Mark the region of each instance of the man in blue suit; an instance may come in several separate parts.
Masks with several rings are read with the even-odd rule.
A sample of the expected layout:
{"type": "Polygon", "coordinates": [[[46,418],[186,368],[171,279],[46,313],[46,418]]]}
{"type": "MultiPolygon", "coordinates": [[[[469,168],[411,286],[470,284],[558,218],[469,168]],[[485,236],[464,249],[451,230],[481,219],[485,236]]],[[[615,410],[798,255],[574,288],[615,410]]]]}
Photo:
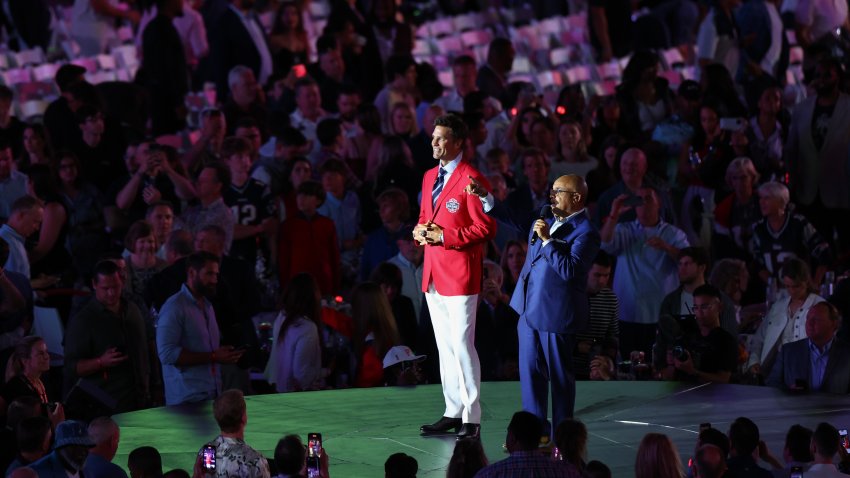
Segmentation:
{"type": "Polygon", "coordinates": [[[551,385],[553,424],[557,424],[573,415],[575,400],[575,379],[572,361],[575,333],[584,329],[588,321],[589,309],[586,287],[588,272],[600,247],[600,236],[588,217],[585,206],[588,191],[585,180],[576,174],[558,177],[550,192],[551,211],[554,217],[533,219],[537,212],[524,213],[511,210],[492,200],[492,196],[471,178],[466,191],[482,198],[485,212],[519,228],[530,225],[528,253],[510,304],[520,316],[518,327],[519,345],[519,363],[523,408],[537,416],[545,422],[547,418],[549,389],[551,385]]]}
{"type": "Polygon", "coordinates": [[[811,307],[807,315],[805,327],[808,338],[786,344],[782,348],[766,385],[797,391],[806,390],[837,394],[850,394],[850,345],[835,336],[841,322],[839,311],[830,302],[821,302],[811,307]]]}

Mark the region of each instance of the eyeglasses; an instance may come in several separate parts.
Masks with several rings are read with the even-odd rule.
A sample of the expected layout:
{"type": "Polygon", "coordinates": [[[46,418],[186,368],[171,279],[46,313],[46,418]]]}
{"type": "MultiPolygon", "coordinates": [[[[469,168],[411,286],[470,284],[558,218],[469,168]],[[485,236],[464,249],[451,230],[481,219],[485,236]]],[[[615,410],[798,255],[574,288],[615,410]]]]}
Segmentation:
{"type": "Polygon", "coordinates": [[[564,189],[554,188],[550,190],[550,196],[554,196],[561,193],[576,194],[579,192],[575,191],[568,190],[564,189]]]}

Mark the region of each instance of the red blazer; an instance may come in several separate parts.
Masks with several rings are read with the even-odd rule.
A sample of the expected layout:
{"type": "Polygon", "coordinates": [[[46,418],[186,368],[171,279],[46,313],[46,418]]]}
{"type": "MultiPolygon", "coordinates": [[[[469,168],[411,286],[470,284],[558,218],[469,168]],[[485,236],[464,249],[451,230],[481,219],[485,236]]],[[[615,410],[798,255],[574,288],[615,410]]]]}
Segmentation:
{"type": "Polygon", "coordinates": [[[437,175],[438,167],[433,168],[424,173],[419,219],[420,225],[431,221],[443,229],[443,244],[434,246],[426,246],[424,259],[422,291],[427,292],[432,280],[437,293],[446,296],[469,295],[478,294],[481,290],[485,249],[485,243],[496,235],[496,221],[484,213],[481,201],[477,196],[465,193],[464,189],[469,182],[468,176],[472,176],[489,190],[489,184],[484,175],[462,160],[445,185],[438,199],[436,210],[432,207],[431,191],[437,175]]]}

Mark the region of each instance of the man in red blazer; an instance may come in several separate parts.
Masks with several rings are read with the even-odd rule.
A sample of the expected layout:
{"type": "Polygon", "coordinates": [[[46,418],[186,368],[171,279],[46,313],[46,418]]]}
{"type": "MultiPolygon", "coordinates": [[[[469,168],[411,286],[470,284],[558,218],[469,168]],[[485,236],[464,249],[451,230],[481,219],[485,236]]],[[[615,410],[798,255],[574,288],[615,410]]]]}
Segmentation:
{"type": "Polygon", "coordinates": [[[423,434],[442,433],[452,429],[459,431],[458,438],[477,438],[480,432],[480,365],[474,345],[477,299],[481,288],[485,243],[494,237],[496,230],[496,221],[484,213],[477,196],[466,193],[464,189],[470,176],[481,182],[487,181],[478,171],[462,160],[462,147],[468,135],[468,127],[459,116],[450,114],[437,117],[431,143],[434,157],[440,164],[424,174],[419,221],[413,232],[415,240],[426,246],[422,289],[425,293],[439,353],[442,387],[446,405],[445,415],[435,423],[421,426],[423,434]]]}

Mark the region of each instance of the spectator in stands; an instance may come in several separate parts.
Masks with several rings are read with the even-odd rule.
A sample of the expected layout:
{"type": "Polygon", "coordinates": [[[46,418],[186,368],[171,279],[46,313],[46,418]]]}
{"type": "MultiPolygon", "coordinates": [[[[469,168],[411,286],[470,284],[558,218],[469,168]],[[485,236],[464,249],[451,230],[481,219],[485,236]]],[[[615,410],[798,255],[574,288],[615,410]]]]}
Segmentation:
{"type": "Polygon", "coordinates": [[[700,77],[700,83],[703,93],[703,104],[707,103],[714,104],[719,117],[733,117],[744,118],[748,116],[749,110],[743,102],[739,94],[739,89],[734,80],[731,72],[723,65],[719,63],[711,63],[702,67],[702,71],[700,77]]]}
{"type": "Polygon", "coordinates": [[[656,433],[647,433],[642,439],[637,452],[635,466],[635,478],[678,478],[684,476],[681,460],[675,446],[667,435],[656,433]]]}
{"type": "Polygon", "coordinates": [[[523,476],[580,477],[579,471],[569,462],[551,460],[549,456],[538,452],[539,440],[543,433],[543,425],[539,418],[529,412],[521,411],[514,414],[508,426],[505,443],[510,456],[504,460],[492,464],[484,468],[475,475],[478,478],[523,476]]]}
{"type": "Polygon", "coordinates": [[[152,227],[157,246],[156,257],[162,260],[166,260],[167,244],[169,238],[172,232],[174,220],[174,213],[172,203],[160,200],[148,206],[145,219],[152,227]]]}
{"type": "MultiPolygon", "coordinates": [[[[382,125],[382,118],[376,105],[372,103],[363,103],[357,108],[356,120],[361,130],[360,134],[352,140],[353,146],[357,156],[362,161],[365,157],[368,160],[370,152],[377,151],[375,144],[383,140],[382,125]]],[[[430,136],[429,134],[427,144],[430,145],[430,136]]]]}
{"type": "Polygon", "coordinates": [[[380,146],[380,153],[374,179],[373,194],[378,195],[389,189],[401,189],[409,199],[408,210],[417,210],[419,205],[417,199],[421,185],[419,179],[420,175],[415,166],[411,151],[403,138],[396,136],[385,137],[380,146]]]}
{"type": "Polygon", "coordinates": [[[189,172],[192,177],[196,176],[201,166],[218,159],[222,143],[225,137],[227,129],[226,118],[222,111],[216,108],[205,108],[199,115],[199,126],[200,136],[198,139],[185,154],[180,157],[185,170],[189,172]]]}
{"type": "Polygon", "coordinates": [[[268,46],[263,29],[258,20],[251,12],[253,5],[252,0],[230,0],[229,8],[225,9],[212,28],[207,28],[210,32],[210,56],[214,77],[217,84],[219,98],[226,98],[229,90],[229,73],[236,65],[244,65],[251,69],[255,78],[263,85],[273,72],[273,59],[268,46]]]}
{"type": "Polygon", "coordinates": [[[405,102],[415,109],[416,83],[417,77],[415,60],[409,55],[391,56],[386,63],[387,82],[377,95],[374,102],[381,119],[381,131],[389,132],[391,107],[398,102],[405,102]]]}
{"type": "Polygon", "coordinates": [[[322,332],[324,327],[321,321],[321,297],[315,279],[307,273],[300,273],[290,281],[282,296],[282,309],[275,320],[273,330],[274,342],[265,374],[270,384],[274,384],[277,392],[287,392],[309,390],[319,387],[322,382],[322,332]]]}
{"type": "Polygon", "coordinates": [[[130,472],[131,478],[160,478],[162,475],[162,459],[160,454],[153,446],[144,446],[133,449],[128,455],[127,468],[130,472]]]}
{"type": "MultiPolygon", "coordinates": [[[[296,192],[298,188],[302,183],[312,179],[313,174],[312,163],[305,157],[301,156],[297,156],[286,163],[281,174],[281,180],[277,195],[280,196],[279,208],[282,221],[291,215],[296,214],[298,210],[296,202],[296,192]]],[[[272,194],[275,190],[273,186],[272,194]]]]}
{"type": "Polygon", "coordinates": [[[323,295],[335,293],[340,283],[340,250],[335,225],[331,220],[321,214],[317,214],[317,210],[325,200],[326,194],[321,185],[313,181],[305,181],[299,185],[296,193],[297,213],[287,214],[286,220],[282,223],[278,241],[278,269],[281,286],[285,287],[292,278],[302,272],[310,273],[316,280],[323,295]],[[312,250],[311,258],[302,253],[306,250],[312,250]]]}
{"type": "Polygon", "coordinates": [[[307,64],[310,59],[310,44],[307,32],[304,26],[301,8],[297,2],[286,1],[281,3],[274,16],[274,22],[268,38],[269,49],[277,60],[280,56],[281,50],[286,50],[292,57],[292,64],[307,64]]]}
{"type": "Polygon", "coordinates": [[[264,131],[268,120],[266,107],[263,103],[262,88],[257,81],[254,71],[241,63],[229,70],[227,78],[230,95],[222,108],[228,127],[228,133],[234,134],[240,120],[244,118],[250,118],[256,121],[260,134],[264,131]]]}
{"type": "MultiPolygon", "coordinates": [[[[43,203],[35,197],[24,195],[12,201],[9,211],[9,216],[6,223],[0,226],[0,237],[8,243],[10,253],[2,269],[19,273],[31,280],[31,266],[25,246],[26,239],[37,231],[41,226],[44,213],[43,203]]],[[[52,284],[41,279],[37,285],[44,287],[52,284]]]]}
{"type": "MultiPolygon", "coordinates": [[[[766,79],[755,85],[756,114],[749,119],[748,138],[750,155],[757,171],[764,177],[780,177],[785,173],[783,159],[784,144],[788,135],[787,124],[783,124],[781,116],[783,112],[782,97],[782,87],[778,81],[771,79],[766,79]]],[[[754,2],[755,5],[762,4],[769,9],[776,9],[772,0],[764,0],[760,2],[754,2]]]]}
{"type": "MultiPolygon", "coordinates": [[[[792,178],[797,178],[794,189],[796,204],[824,237],[831,238],[836,231],[838,235],[840,248],[845,249],[850,243],[850,221],[841,220],[850,208],[850,198],[846,193],[846,186],[850,181],[842,157],[850,147],[850,136],[835,126],[850,121],[850,97],[840,91],[839,87],[843,78],[843,67],[837,59],[825,58],[817,62],[811,86],[817,94],[807,98],[796,107],[793,114],[784,153],[784,160],[792,178]]],[[[825,16],[836,21],[842,16],[825,16]]],[[[799,5],[815,4],[806,0],[799,5]]],[[[832,9],[831,5],[825,6],[824,11],[832,9]]]]}
{"type": "Polygon", "coordinates": [[[251,150],[249,143],[242,138],[230,137],[223,142],[221,157],[230,170],[230,183],[223,192],[224,203],[229,207],[234,216],[234,240],[229,255],[234,258],[247,261],[252,265],[256,262],[258,255],[269,257],[268,251],[276,251],[276,235],[279,223],[276,216],[276,201],[272,198],[268,186],[249,176],[251,164],[250,154],[251,150]]]}
{"type": "Polygon", "coordinates": [[[253,164],[257,159],[263,144],[263,134],[260,127],[266,123],[258,121],[254,118],[249,116],[241,116],[236,121],[234,126],[233,135],[248,142],[250,147],[249,156],[253,164]]]}
{"type": "Polygon", "coordinates": [[[717,257],[750,260],[749,244],[753,234],[753,226],[761,217],[761,211],[759,206],[758,195],[754,194],[754,190],[759,181],[760,176],[754,165],[753,161],[746,157],[740,157],[733,160],[726,169],[726,183],[732,192],[723,199],[719,201],[714,211],[715,220],[712,241],[712,247],[717,257]]]}
{"type": "Polygon", "coordinates": [[[727,471],[724,477],[735,478],[769,478],[773,476],[771,472],[757,465],[753,455],[759,445],[759,429],[753,421],[745,417],[738,417],[730,426],[728,434],[730,446],[729,457],[727,461],[727,471]]]}
{"type": "Polygon", "coordinates": [[[354,138],[362,134],[362,130],[357,122],[357,112],[362,100],[359,92],[353,84],[344,84],[340,86],[336,102],[335,109],[337,113],[337,117],[341,120],[342,129],[347,140],[353,142],[354,138]]]}
{"type": "MultiPolygon", "coordinates": [[[[297,435],[287,435],[279,440],[274,451],[274,460],[280,477],[285,478],[295,478],[303,476],[306,459],[306,448],[297,435]]],[[[329,460],[328,455],[322,448],[319,455],[320,459],[320,478],[330,478],[328,467],[329,460]]]]}
{"type": "Polygon", "coordinates": [[[178,228],[187,229],[196,235],[203,227],[211,224],[221,227],[226,234],[224,253],[229,252],[233,239],[235,220],[231,211],[224,202],[223,193],[231,182],[230,170],[226,165],[219,163],[211,163],[202,169],[196,181],[195,188],[199,204],[187,208],[182,214],[178,223],[178,228]]]}
{"type": "Polygon", "coordinates": [[[621,110],[618,132],[627,138],[633,140],[648,138],[657,125],[673,113],[673,95],[665,78],[658,76],[659,66],[659,58],[656,53],[646,50],[642,50],[634,53],[623,71],[622,82],[618,87],[616,94],[621,110]]]}
{"type": "Polygon", "coordinates": [[[412,229],[411,225],[405,225],[399,232],[396,241],[399,253],[387,261],[397,266],[402,273],[402,285],[400,293],[411,300],[417,322],[419,322],[424,298],[421,288],[423,271],[424,249],[412,237],[412,229]]]}
{"type": "Polygon", "coordinates": [[[105,201],[103,195],[89,182],[84,180],[79,174],[80,168],[80,161],[72,152],[65,150],[58,153],[58,167],[59,186],[63,199],[68,209],[69,223],[70,227],[68,231],[68,251],[71,255],[76,273],[80,277],[89,277],[93,266],[100,252],[107,249],[106,225],[104,215],[105,201]]]}
{"type": "MultiPolygon", "coordinates": [[[[526,242],[517,240],[509,240],[503,249],[503,253],[501,257],[501,266],[503,270],[504,281],[503,282],[503,290],[506,294],[511,295],[519,279],[519,275],[525,262],[527,251],[527,246],[526,242]]],[[[501,200],[496,195],[494,190],[494,196],[497,200],[501,200]]]]}
{"type": "Polygon", "coordinates": [[[553,181],[562,175],[575,174],[585,178],[588,172],[598,167],[599,161],[588,154],[585,140],[584,142],[581,124],[574,120],[568,120],[560,123],[558,130],[556,153],[549,174],[549,179],[553,181]]]}
{"type": "Polygon", "coordinates": [[[378,284],[370,282],[361,282],[352,293],[352,316],[354,323],[355,331],[353,342],[357,366],[355,386],[362,387],[373,387],[383,385],[383,358],[389,349],[401,343],[397,326],[388,300],[378,284]]]}
{"type": "Polygon", "coordinates": [[[480,440],[476,439],[463,439],[457,441],[452,456],[449,461],[446,474],[446,478],[473,478],[477,472],[489,464],[480,440]]]}
{"type": "Polygon", "coordinates": [[[551,163],[556,156],[557,142],[557,125],[555,120],[551,116],[538,118],[533,121],[530,132],[531,132],[530,139],[531,146],[542,151],[551,163]]]}
{"type": "Polygon", "coordinates": [[[387,260],[398,254],[397,241],[402,237],[403,227],[410,217],[410,210],[408,196],[404,191],[396,188],[389,188],[380,193],[376,199],[379,214],[381,221],[381,226],[367,236],[364,243],[360,267],[360,280],[366,279],[378,264],[387,260]]]}
{"type": "Polygon", "coordinates": [[[518,314],[509,306],[510,296],[503,292],[503,273],[501,267],[494,262],[485,259],[483,272],[484,278],[477,314],[477,323],[475,331],[475,345],[481,365],[482,380],[516,380],[519,374],[518,367],[519,346],[518,342],[517,325],[519,318],[518,314]]]}
{"type": "Polygon", "coordinates": [[[487,95],[498,100],[503,104],[507,102],[508,90],[508,74],[511,72],[516,54],[515,49],[510,39],[502,37],[496,37],[489,45],[486,63],[479,68],[476,80],[477,88],[487,95]]]}
{"type": "Polygon", "coordinates": [[[700,25],[697,40],[696,48],[699,55],[699,65],[703,66],[713,63],[720,63],[730,72],[736,72],[739,66],[740,54],[739,38],[740,34],[733,10],[740,5],[741,0],[719,0],[712,7],[700,25]]]}
{"type": "MultiPolygon", "coordinates": [[[[614,217],[613,210],[613,201],[619,196],[625,194],[633,198],[642,187],[653,187],[654,180],[647,176],[648,164],[646,154],[639,148],[628,148],[620,157],[619,166],[615,165],[614,170],[618,169],[620,174],[620,180],[602,193],[599,197],[594,217],[594,222],[600,229],[607,220],[614,217]]],[[[659,205],[661,218],[668,222],[672,220],[674,216],[668,194],[659,192],[656,188],[660,201],[659,205]]],[[[620,211],[619,222],[632,222],[636,217],[635,210],[630,208],[620,211]]],[[[637,198],[631,200],[636,202],[637,198]]]]}
{"type": "Polygon", "coordinates": [[[850,355],[850,345],[835,336],[841,319],[837,309],[831,304],[824,301],[813,305],[808,312],[805,325],[807,338],[786,344],[780,351],[767,382],[771,386],[797,391],[811,390],[837,394],[850,394],[850,372],[848,366],[850,355]]]}
{"type": "Polygon", "coordinates": [[[389,116],[389,127],[388,134],[395,135],[402,137],[408,144],[412,138],[420,129],[416,119],[416,111],[408,102],[396,102],[391,106],[389,116]]]}
{"type": "Polygon", "coordinates": [[[90,450],[84,469],[85,475],[94,477],[127,478],[127,474],[116,464],[112,463],[118,449],[120,438],[120,428],[114,420],[108,417],[97,417],[88,425],[88,433],[95,445],[90,450]]]}
{"type": "Polygon", "coordinates": [[[688,185],[699,185],[720,191],[723,187],[723,176],[736,153],[731,146],[734,137],[742,133],[721,128],[720,119],[722,115],[720,106],[716,101],[708,100],[702,103],[699,109],[699,122],[692,140],[687,144],[687,148],[683,148],[680,157],[678,175],[679,182],[688,185]]]}
{"type": "Polygon", "coordinates": [[[84,471],[84,466],[91,448],[95,445],[88,433],[86,423],[79,421],[69,420],[61,423],[55,428],[55,438],[52,452],[29,466],[33,470],[37,472],[39,477],[58,477],[82,475],[84,471]]]}
{"type": "MultiPolygon", "coordinates": [[[[528,148],[521,153],[519,159],[526,181],[518,186],[516,190],[509,194],[504,204],[512,210],[521,213],[529,213],[533,211],[539,211],[542,206],[549,205],[549,198],[550,184],[548,180],[551,166],[550,161],[540,149],[528,148]]],[[[519,231],[521,235],[528,231],[519,231]]]]}
{"type": "Polygon", "coordinates": [[[172,231],[163,247],[165,251],[165,260],[169,266],[186,257],[194,251],[194,239],[189,231],[182,230],[172,231]]]}
{"type": "Polygon", "coordinates": [[[80,378],[84,377],[114,399],[116,413],[140,409],[148,405],[150,398],[150,371],[147,334],[141,310],[132,302],[124,299],[121,292],[124,284],[117,265],[111,261],[101,261],[95,268],[92,283],[95,298],[70,320],[65,340],[65,384],[68,389],[80,378]]]}
{"type": "Polygon", "coordinates": [[[244,434],[248,419],[247,408],[243,393],[239,390],[227,390],[214,400],[213,407],[213,414],[221,432],[210,444],[216,448],[216,474],[221,474],[225,476],[238,476],[254,478],[270,478],[269,465],[266,459],[262,454],[255,450],[244,441],[244,434]]]}
{"type": "Polygon", "coordinates": [[[70,63],[66,63],[57,70],[54,77],[54,81],[60,94],[58,98],[49,104],[44,113],[44,124],[53,146],[58,149],[71,147],[77,136],[70,126],[75,123],[74,111],[80,105],[74,104],[70,88],[74,84],[85,81],[84,76],[86,68],[70,63]]]}
{"type": "Polygon", "coordinates": [[[130,252],[126,260],[126,281],[123,289],[126,297],[136,304],[146,320],[151,320],[147,315],[150,305],[145,298],[150,296],[147,288],[155,286],[151,283],[154,275],[160,272],[167,266],[166,261],[157,256],[158,244],[154,230],[150,223],[143,221],[137,221],[130,226],[125,239],[125,249],[130,252]]]}
{"type": "Polygon", "coordinates": [[[31,273],[34,278],[42,275],[56,277],[66,284],[71,282],[72,272],[70,255],[65,247],[68,230],[68,210],[59,192],[54,169],[44,164],[30,167],[28,174],[27,193],[41,201],[43,206],[43,219],[37,237],[28,237],[29,240],[35,239],[35,244],[29,248],[28,252],[31,265],[31,273]]]}
{"type": "Polygon", "coordinates": [[[571,464],[581,473],[585,473],[586,463],[588,433],[585,425],[581,421],[570,418],[562,421],[557,427],[554,434],[554,439],[557,450],[560,452],[560,457],[555,458],[571,464]]]}
{"type": "Polygon", "coordinates": [[[781,279],[779,273],[783,263],[789,257],[798,258],[807,262],[814,270],[813,279],[815,285],[820,284],[828,266],[832,263],[832,253],[829,244],[819,230],[802,215],[794,212],[789,206],[789,191],[785,185],[776,181],[763,184],[758,190],[760,211],[764,218],[754,225],[750,246],[759,277],[766,284],[770,278],[781,279]]]}
{"type": "Polygon", "coordinates": [[[11,214],[11,206],[15,200],[27,194],[26,188],[27,182],[27,176],[23,173],[18,171],[14,166],[13,154],[9,142],[0,140],[0,221],[7,222],[11,214]]]}
{"type": "Polygon", "coordinates": [[[171,405],[208,399],[218,396],[221,382],[219,364],[236,363],[244,352],[231,346],[220,346],[220,335],[213,308],[209,300],[215,295],[219,270],[219,258],[208,252],[196,252],[187,258],[187,280],[179,292],[171,297],[160,310],[157,332],[157,344],[159,356],[163,366],[163,377],[165,386],[166,404],[171,405]]]}
{"type": "Polygon", "coordinates": [[[339,119],[328,117],[319,121],[316,131],[316,134],[320,147],[319,151],[311,155],[310,159],[313,165],[313,169],[321,171],[325,163],[329,161],[339,162],[344,167],[344,177],[346,186],[352,189],[358,189],[362,183],[360,179],[355,175],[346,161],[345,157],[348,153],[346,150],[346,141],[341,128],[341,123],[339,119]]]}
{"type": "Polygon", "coordinates": [[[600,355],[608,357],[612,363],[616,360],[619,340],[619,299],[609,287],[613,264],[613,258],[603,251],[599,251],[594,259],[587,278],[587,289],[589,305],[588,323],[584,331],[576,334],[575,341],[576,345],[573,354],[573,362],[577,379],[587,379],[590,375],[590,365],[593,360],[600,355]]]}
{"type": "Polygon", "coordinates": [[[684,145],[691,143],[695,133],[695,126],[699,119],[699,108],[701,101],[701,90],[699,84],[692,80],[684,80],[679,86],[673,104],[673,110],[671,116],[657,124],[652,133],[651,139],[661,144],[665,147],[667,159],[666,174],[671,183],[676,177],[676,173],[684,145]]]}
{"type": "Polygon", "coordinates": [[[320,88],[322,99],[322,109],[333,113],[337,113],[337,99],[343,84],[347,79],[346,68],[339,43],[336,37],[330,34],[324,34],[316,40],[316,47],[318,55],[318,62],[312,66],[310,74],[315,78],[320,88]]]}
{"type": "Polygon", "coordinates": [[[695,461],[695,471],[694,476],[700,478],[719,478],[723,477],[726,470],[726,457],[722,450],[715,445],[708,444],[701,447],[697,450],[695,461]]]}
{"type": "Polygon", "coordinates": [[[611,214],[600,231],[603,251],[617,256],[617,264],[613,290],[620,301],[620,351],[622,356],[628,356],[632,350],[644,351],[648,356],[654,338],[661,300],[676,287],[676,262],[680,249],[689,246],[684,232],[661,219],[659,195],[653,188],[644,187],[639,189],[635,206],[626,205],[627,194],[620,194],[612,203],[611,214]],[[637,221],[618,224],[624,213],[633,208],[636,212],[637,221]]]}
{"type": "MultiPolygon", "coordinates": [[[[783,450],[783,457],[785,465],[782,471],[782,476],[786,476],[791,467],[800,467],[804,473],[808,470],[814,460],[810,447],[813,435],[813,431],[796,423],[790,427],[786,435],[783,450]]],[[[780,474],[774,471],[774,476],[776,477],[780,474]]]]}
{"type": "Polygon", "coordinates": [[[814,462],[806,472],[806,476],[812,476],[818,478],[840,478],[845,475],[839,471],[834,464],[836,454],[838,454],[840,446],[843,446],[837,429],[828,423],[820,422],[812,435],[811,447],[814,457],[814,462]]]}
{"type": "MultiPolygon", "coordinates": [[[[71,150],[81,159],[82,165],[81,175],[87,180],[92,182],[102,193],[109,190],[117,178],[123,177],[128,171],[120,159],[124,149],[120,143],[118,135],[107,129],[104,122],[104,116],[100,107],[85,103],[75,109],[76,123],[80,131],[70,146],[71,150]]],[[[87,83],[78,83],[72,86],[72,95],[76,95],[76,89],[95,88],[87,83]]],[[[71,125],[65,125],[64,128],[71,128],[71,125]]],[[[82,101],[79,97],[73,101],[82,101]]]]}
{"type": "MultiPolygon", "coordinates": [[[[42,404],[54,403],[57,397],[49,395],[41,377],[50,370],[50,358],[46,342],[38,336],[29,336],[20,339],[13,349],[6,369],[5,380],[0,397],[0,409],[5,410],[6,406],[22,397],[36,397],[42,404]]],[[[50,415],[58,415],[63,413],[61,403],[55,411],[49,410],[50,415]]]]}
{"type": "Polygon", "coordinates": [[[22,144],[23,148],[16,161],[16,168],[25,172],[30,165],[39,164],[52,165],[55,158],[52,146],[47,135],[47,131],[43,125],[39,123],[32,123],[25,125],[22,134],[22,144]]]}
{"type": "Polygon", "coordinates": [[[662,378],[703,382],[728,383],[732,375],[737,369],[737,361],[738,355],[737,338],[725,330],[720,325],[721,296],[719,290],[710,285],[702,285],[693,292],[693,307],[696,320],[697,331],[683,330],[680,337],[676,338],[674,347],[659,350],[658,354],[666,354],[667,369],[662,370],[662,378]]]}
{"type": "Polygon", "coordinates": [[[335,226],[338,243],[341,254],[341,266],[342,278],[344,282],[352,279],[359,270],[360,255],[365,238],[361,228],[362,214],[359,200],[355,192],[347,187],[346,180],[346,166],[344,162],[337,160],[329,160],[321,167],[321,180],[326,196],[324,203],[317,209],[318,213],[332,220],[335,226]]]}
{"type": "Polygon", "coordinates": [[[454,59],[452,63],[452,71],[454,90],[436,100],[434,104],[442,107],[448,112],[464,113],[464,107],[463,100],[465,96],[472,92],[477,91],[477,71],[475,60],[471,57],[467,55],[461,55],[454,59]]]}
{"type": "Polygon", "coordinates": [[[312,153],[314,154],[319,151],[320,145],[317,136],[317,127],[320,120],[328,115],[321,107],[321,94],[318,85],[315,80],[307,76],[296,81],[294,90],[295,96],[296,110],[290,114],[290,122],[291,126],[301,131],[307,140],[312,142],[312,153]]]}
{"type": "MultiPolygon", "coordinates": [[[[679,287],[665,297],[661,304],[657,334],[653,355],[656,368],[663,367],[667,348],[675,345],[676,339],[682,336],[684,332],[694,332],[691,320],[697,314],[694,305],[694,290],[706,284],[705,275],[708,265],[709,256],[705,249],[698,247],[687,247],[680,251],[677,264],[678,268],[679,287]]],[[[731,299],[721,292],[720,296],[721,302],[719,312],[721,328],[737,339],[738,333],[738,323],[736,319],[734,304],[731,299]]]]}
{"type": "Polygon", "coordinates": [[[8,445],[16,445],[18,451],[13,462],[5,469],[4,475],[8,476],[15,470],[29,465],[37,461],[48,454],[51,450],[51,446],[53,435],[50,419],[40,416],[24,418],[16,427],[16,443],[8,445]]]}
{"type": "Polygon", "coordinates": [[[393,55],[410,55],[413,48],[413,33],[411,28],[407,23],[399,22],[396,17],[397,13],[396,3],[391,0],[378,0],[372,3],[371,11],[364,15],[372,28],[366,27],[366,31],[361,33],[368,39],[363,49],[363,55],[362,74],[360,80],[365,99],[372,99],[384,80],[389,81],[394,77],[383,67],[393,55]]]}
{"type": "Polygon", "coordinates": [[[157,0],[155,4],[157,9],[156,17],[148,23],[142,36],[142,55],[141,76],[150,96],[150,113],[152,134],[156,136],[176,133],[185,127],[185,113],[184,98],[189,89],[189,70],[184,48],[179,34],[174,24],[174,19],[183,16],[183,2],[176,0],[157,0]]]}

